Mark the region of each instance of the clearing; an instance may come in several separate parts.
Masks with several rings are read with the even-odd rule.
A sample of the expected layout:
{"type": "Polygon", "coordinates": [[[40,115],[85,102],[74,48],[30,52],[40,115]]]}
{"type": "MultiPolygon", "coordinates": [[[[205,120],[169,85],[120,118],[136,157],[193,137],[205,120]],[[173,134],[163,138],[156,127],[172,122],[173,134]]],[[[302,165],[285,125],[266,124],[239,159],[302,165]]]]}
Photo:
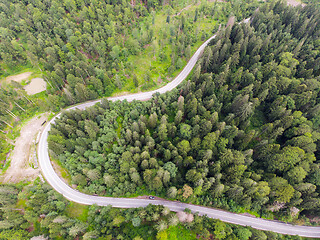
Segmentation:
{"type": "Polygon", "coordinates": [[[296,6],[301,5],[303,8],[305,5],[303,2],[302,4],[300,0],[287,0],[288,5],[296,6]]]}
{"type": "Polygon", "coordinates": [[[42,123],[47,120],[48,113],[39,115],[33,118],[24,126],[22,128],[20,132],[20,136],[15,140],[15,147],[9,158],[11,162],[9,167],[6,171],[1,177],[1,182],[6,183],[16,183],[22,181],[27,181],[34,180],[38,176],[40,172],[38,168],[36,170],[33,166],[37,167],[37,163],[35,162],[36,154],[36,148],[35,144],[37,133],[43,129],[42,123]]]}
{"type": "Polygon", "coordinates": [[[24,90],[26,91],[28,95],[33,95],[37,93],[39,93],[46,90],[46,82],[41,78],[40,77],[32,78],[32,74],[36,76],[40,74],[35,74],[32,72],[25,72],[20,74],[10,76],[4,79],[4,81],[7,83],[11,83],[9,82],[14,81],[18,82],[23,85],[27,83],[28,84],[24,86],[24,90]]]}
{"type": "Polygon", "coordinates": [[[33,78],[29,84],[24,87],[24,88],[28,95],[32,95],[43,91],[46,90],[46,82],[41,78],[33,78]]]}
{"type": "Polygon", "coordinates": [[[28,79],[31,76],[32,72],[25,72],[17,75],[13,75],[6,78],[5,79],[6,82],[9,83],[12,81],[15,81],[20,83],[24,80],[28,79]]]}

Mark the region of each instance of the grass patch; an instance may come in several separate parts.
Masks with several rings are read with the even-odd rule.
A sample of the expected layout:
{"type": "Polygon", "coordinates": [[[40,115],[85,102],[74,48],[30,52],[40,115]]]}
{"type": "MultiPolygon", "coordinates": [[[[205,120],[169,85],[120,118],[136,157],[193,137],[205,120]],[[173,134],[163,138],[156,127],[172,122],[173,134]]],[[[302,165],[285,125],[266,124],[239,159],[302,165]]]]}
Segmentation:
{"type": "Polygon", "coordinates": [[[65,210],[68,216],[68,217],[72,218],[76,218],[80,220],[81,221],[85,222],[87,220],[89,208],[87,205],[83,205],[78,203],[72,202],[70,202],[70,203],[65,210]]]}
{"type": "Polygon", "coordinates": [[[181,239],[186,240],[192,240],[197,239],[196,234],[188,229],[187,229],[180,224],[176,226],[170,226],[167,230],[168,240],[177,240],[181,239]]]}
{"type": "Polygon", "coordinates": [[[36,99],[40,99],[44,100],[47,99],[48,95],[45,90],[44,91],[37,93],[33,95],[32,94],[32,98],[36,99]]]}
{"type": "Polygon", "coordinates": [[[26,204],[27,200],[25,199],[19,199],[16,205],[17,208],[25,208],[26,206],[26,204]]]}
{"type": "MultiPolygon", "coordinates": [[[[141,91],[148,91],[157,89],[162,86],[163,86],[177,76],[185,66],[188,60],[185,57],[181,58],[183,66],[177,69],[172,69],[171,56],[174,45],[170,42],[169,37],[163,39],[163,34],[165,33],[170,36],[170,29],[173,25],[166,22],[168,12],[166,8],[156,13],[154,24],[150,26],[154,33],[152,42],[144,46],[139,54],[135,55],[130,55],[127,60],[127,62],[131,69],[130,72],[137,77],[139,85],[137,89],[129,78],[124,85],[121,91],[116,91],[118,95],[121,92],[129,92],[133,93],[141,91]]],[[[198,21],[193,23],[193,32],[196,28],[197,32],[196,37],[197,41],[191,44],[191,55],[193,55],[198,48],[212,33],[216,27],[218,22],[211,17],[202,16],[198,21]],[[206,37],[203,41],[199,38],[203,33],[206,37]]],[[[196,8],[200,7],[196,5],[194,5],[183,11],[183,14],[194,16],[196,8]]],[[[173,16],[171,13],[171,23],[176,23],[180,21],[180,16],[173,16]]],[[[152,17],[150,16],[145,19],[144,23],[151,22],[152,17]]],[[[175,9],[174,11],[178,12],[182,9],[175,9]]],[[[215,3],[208,3],[209,5],[213,5],[215,3]]],[[[187,21],[190,21],[190,17],[187,21]]]]}
{"type": "Polygon", "coordinates": [[[56,172],[57,172],[59,176],[63,178],[68,185],[71,185],[71,176],[69,172],[63,167],[60,161],[51,157],[50,157],[53,167],[55,171],[56,172]]]}

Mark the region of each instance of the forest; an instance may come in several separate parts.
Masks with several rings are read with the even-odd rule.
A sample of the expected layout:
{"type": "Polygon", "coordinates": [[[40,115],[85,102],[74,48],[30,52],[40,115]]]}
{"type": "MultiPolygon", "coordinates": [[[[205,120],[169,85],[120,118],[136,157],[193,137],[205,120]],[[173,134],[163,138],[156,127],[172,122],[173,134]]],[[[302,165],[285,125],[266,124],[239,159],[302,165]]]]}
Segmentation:
{"type": "Polygon", "coordinates": [[[265,218],[272,218],[299,223],[308,223],[306,216],[319,214],[320,204],[320,173],[319,150],[320,100],[319,96],[320,52],[320,11],[314,4],[295,8],[289,7],[283,2],[272,2],[260,7],[253,15],[249,23],[235,24],[219,31],[216,37],[205,50],[191,77],[177,89],[163,95],[156,94],[151,100],[143,102],[111,102],[106,100],[87,110],[66,111],[51,129],[48,140],[51,156],[61,162],[70,174],[72,184],[85,193],[107,196],[132,196],[151,193],[171,199],[220,208],[236,212],[245,209],[265,218]]]}
{"type": "MultiPolygon", "coordinates": [[[[169,81],[185,64],[197,47],[213,33],[218,28],[219,24],[225,24],[230,14],[242,19],[251,15],[258,5],[258,1],[234,1],[223,3],[202,1],[200,5],[195,5],[192,1],[180,0],[167,2],[163,1],[87,1],[75,0],[53,1],[37,1],[31,0],[19,1],[2,1],[0,5],[0,78],[27,70],[39,73],[47,81],[47,91],[33,96],[28,96],[20,83],[15,82],[8,84],[1,78],[0,101],[0,165],[5,159],[12,146],[7,136],[16,130],[22,121],[29,118],[39,112],[52,111],[56,112],[65,107],[76,103],[107,96],[121,92],[132,92],[143,91],[161,86],[169,81]],[[183,7],[188,4],[190,8],[183,11],[183,7]]],[[[14,136],[9,139],[14,140],[14,136]]]]}
{"type": "Polygon", "coordinates": [[[38,178],[33,184],[5,185],[0,185],[0,239],[5,240],[49,239],[78,239],[89,240],[93,239],[104,240],[120,239],[127,240],[151,240],[155,239],[162,240],[187,239],[185,240],[204,239],[209,239],[213,236],[217,239],[236,239],[245,240],[249,238],[258,240],[275,239],[286,239],[299,240],[303,238],[292,236],[286,236],[269,232],[265,232],[245,227],[233,225],[209,218],[191,214],[188,209],[177,214],[162,206],[157,206],[149,205],[145,208],[129,209],[117,209],[110,206],[104,207],[100,207],[95,205],[89,206],[85,206],[69,202],[61,195],[56,192],[47,183],[41,183],[38,178]]]}
{"type": "MultiPolygon", "coordinates": [[[[212,33],[203,31],[203,26],[199,26],[198,22],[208,18],[223,22],[227,18],[233,6],[237,9],[234,13],[239,19],[246,17],[258,6],[255,0],[245,4],[235,1],[224,4],[210,4],[206,1],[187,14],[174,14],[176,6],[182,6],[189,1],[170,1],[170,4],[166,4],[162,1],[147,1],[143,2],[129,1],[54,1],[49,1],[5,1],[1,6],[1,18],[0,22],[1,32],[0,57],[3,74],[18,66],[30,65],[39,68],[45,72],[45,77],[49,85],[48,94],[60,93],[62,95],[61,104],[70,104],[109,95],[120,90],[129,84],[128,90],[136,89],[141,85],[151,85],[143,88],[151,87],[159,76],[164,80],[167,72],[171,73],[182,67],[184,61],[190,57],[192,45],[204,40],[212,33]],[[135,63],[127,60],[140,53],[149,45],[153,46],[153,58],[159,61],[167,63],[164,69],[150,69],[143,74],[134,75],[135,63]],[[164,23],[159,15],[154,11],[166,12],[164,23]],[[159,21],[164,26],[158,26],[159,21]]],[[[51,98],[51,104],[56,105],[55,100],[51,98]]]]}

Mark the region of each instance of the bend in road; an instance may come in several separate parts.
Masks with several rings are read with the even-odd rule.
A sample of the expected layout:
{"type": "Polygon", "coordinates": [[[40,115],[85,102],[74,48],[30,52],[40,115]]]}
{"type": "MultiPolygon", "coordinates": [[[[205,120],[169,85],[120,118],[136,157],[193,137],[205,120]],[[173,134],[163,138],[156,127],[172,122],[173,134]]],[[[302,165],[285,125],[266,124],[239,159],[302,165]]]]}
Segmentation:
{"type": "MultiPolygon", "coordinates": [[[[69,200],[82,204],[89,205],[96,204],[102,206],[112,205],[113,207],[126,208],[130,208],[145,207],[150,204],[167,206],[172,211],[182,211],[186,208],[188,208],[193,212],[197,212],[201,215],[206,215],[211,218],[219,219],[225,222],[245,226],[250,226],[257,229],[276,232],[281,234],[298,235],[304,237],[320,238],[320,227],[300,226],[296,226],[279,222],[261,219],[242,215],[206,207],[198,206],[179,202],[163,200],[135,199],[106,197],[94,196],[85,194],[73,189],[60,179],[54,170],[51,163],[48,152],[48,145],[47,140],[50,127],[61,114],[60,112],[48,123],[42,133],[38,146],[38,152],[39,164],[43,174],[47,181],[56,191],[60,193],[69,200]]],[[[129,95],[107,98],[112,101],[121,100],[133,101],[134,100],[146,100],[151,98],[157,92],[161,94],[171,90],[179,85],[189,74],[192,70],[202,52],[207,45],[215,36],[215,34],[199,47],[199,48],[189,61],[185,67],[175,79],[166,85],[154,91],[139,93],[129,95]]],[[[102,100],[97,100],[88,102],[68,108],[67,110],[78,109],[84,109],[91,106],[102,100]]]]}

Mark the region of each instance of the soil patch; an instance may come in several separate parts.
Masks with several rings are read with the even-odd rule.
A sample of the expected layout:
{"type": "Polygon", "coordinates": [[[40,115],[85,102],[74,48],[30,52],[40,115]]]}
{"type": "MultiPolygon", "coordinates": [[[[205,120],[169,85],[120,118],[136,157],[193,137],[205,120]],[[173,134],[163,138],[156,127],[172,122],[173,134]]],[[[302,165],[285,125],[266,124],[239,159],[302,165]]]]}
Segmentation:
{"type": "Polygon", "coordinates": [[[305,4],[300,2],[296,0],[287,0],[287,4],[292,6],[296,6],[301,5],[303,8],[305,5],[305,4]]]}
{"type": "Polygon", "coordinates": [[[30,83],[26,86],[24,88],[28,95],[32,95],[43,91],[46,90],[46,82],[41,78],[33,78],[30,83]]]}
{"type": "Polygon", "coordinates": [[[20,136],[15,140],[15,147],[12,153],[9,158],[11,160],[10,167],[6,171],[1,177],[1,181],[4,183],[16,183],[22,181],[27,181],[34,180],[39,174],[39,169],[37,168],[36,149],[35,145],[36,137],[39,131],[41,131],[43,127],[42,124],[46,119],[47,121],[48,114],[46,113],[39,116],[33,118],[22,128],[20,132],[20,136]]]}
{"type": "Polygon", "coordinates": [[[12,81],[15,81],[21,83],[22,81],[27,79],[27,78],[31,76],[32,72],[27,72],[23,73],[15,75],[10,76],[6,78],[5,79],[6,82],[9,83],[12,81]]]}

